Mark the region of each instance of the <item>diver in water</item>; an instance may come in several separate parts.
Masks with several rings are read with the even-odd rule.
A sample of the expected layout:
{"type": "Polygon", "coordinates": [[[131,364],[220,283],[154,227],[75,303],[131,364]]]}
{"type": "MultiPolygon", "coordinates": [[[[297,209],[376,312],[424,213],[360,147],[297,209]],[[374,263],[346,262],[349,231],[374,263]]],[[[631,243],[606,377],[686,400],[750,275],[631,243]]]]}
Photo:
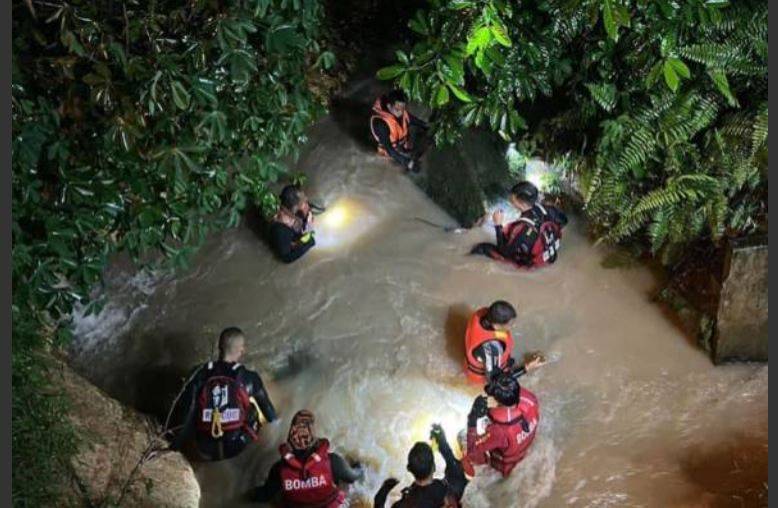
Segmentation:
{"type": "Polygon", "coordinates": [[[471,478],[475,475],[474,465],[487,464],[501,473],[505,478],[526,455],[530,446],[534,440],[540,416],[538,400],[533,393],[519,385],[516,373],[502,372],[492,380],[486,389],[487,394],[493,397],[498,403],[497,407],[489,408],[487,398],[481,394],[476,398],[468,416],[467,439],[467,451],[462,461],[465,473],[471,478]],[[485,422],[485,428],[481,429],[478,422],[485,422]]]}
{"type": "Polygon", "coordinates": [[[563,227],[567,224],[568,220],[565,214],[553,206],[538,203],[538,190],[531,182],[523,181],[514,186],[511,190],[509,199],[511,203],[520,213],[519,219],[503,227],[504,215],[503,210],[496,210],[493,215],[497,244],[480,243],[471,250],[471,254],[485,255],[497,260],[506,261],[522,268],[534,268],[554,263],[557,259],[563,227]]]}
{"type": "MultiPolygon", "coordinates": [[[[438,448],[446,463],[445,475],[443,479],[434,479],[435,466],[433,452],[429,444],[422,442],[417,442],[409,452],[407,469],[414,476],[414,484],[402,490],[402,497],[392,505],[392,508],[454,508],[459,507],[467,482],[461,463],[454,456],[441,426],[436,424],[432,426],[430,438],[437,443],[438,448]]],[[[388,494],[399,482],[394,478],[387,478],[373,500],[375,508],[384,508],[388,494]]]]}
{"type": "Polygon", "coordinates": [[[419,172],[418,154],[414,152],[419,130],[428,131],[428,124],[407,112],[407,98],[401,90],[394,90],[389,93],[378,98],[373,105],[373,113],[370,119],[371,132],[378,145],[377,150],[380,156],[389,156],[408,171],[419,172]]]}
{"type": "Polygon", "coordinates": [[[263,419],[269,422],[277,420],[276,412],[258,374],[244,367],[239,362],[245,350],[245,337],[242,331],[234,326],[222,331],[219,338],[219,359],[205,364],[197,368],[184,389],[182,399],[186,403],[182,429],[174,438],[170,448],[177,450],[190,441],[193,436],[201,456],[207,460],[219,460],[236,456],[257,438],[263,419]]]}
{"type": "Polygon", "coordinates": [[[286,442],[278,448],[282,458],[273,465],[264,484],[253,491],[253,500],[259,502],[270,502],[280,493],[283,507],[294,507],[337,508],[344,505],[346,496],[337,486],[341,483],[353,483],[364,478],[364,472],[361,466],[350,466],[343,457],[329,451],[329,443],[327,439],[317,438],[314,427],[315,417],[309,410],[300,410],[293,416],[286,442]]]}
{"type": "Polygon", "coordinates": [[[291,263],[302,256],[315,245],[313,226],[313,213],[307,197],[303,191],[294,185],[286,185],[280,195],[280,206],[278,211],[272,219],[269,229],[269,237],[271,246],[279,258],[286,263],[291,263]]]}

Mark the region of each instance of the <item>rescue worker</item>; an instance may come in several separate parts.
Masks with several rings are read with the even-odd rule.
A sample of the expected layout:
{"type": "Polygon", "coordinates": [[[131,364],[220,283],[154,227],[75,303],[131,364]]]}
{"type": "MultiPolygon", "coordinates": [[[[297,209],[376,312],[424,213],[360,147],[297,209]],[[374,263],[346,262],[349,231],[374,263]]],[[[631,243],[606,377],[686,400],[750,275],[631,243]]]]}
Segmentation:
{"type": "MultiPolygon", "coordinates": [[[[402,490],[402,497],[392,505],[392,508],[452,508],[459,507],[467,482],[461,463],[455,457],[447,441],[444,431],[440,425],[436,424],[432,426],[430,437],[436,444],[446,463],[445,475],[443,479],[434,479],[435,465],[433,451],[429,444],[422,442],[417,442],[409,452],[407,468],[414,478],[414,484],[402,490]]],[[[377,493],[374,499],[374,508],[384,508],[388,494],[399,482],[394,478],[387,478],[377,493]]]]}
{"type": "Polygon", "coordinates": [[[501,300],[493,303],[487,308],[481,308],[472,315],[468,323],[465,338],[466,372],[468,379],[484,385],[495,374],[507,366],[511,354],[514,347],[514,341],[510,329],[511,324],[517,315],[515,309],[510,303],[501,300]]]}
{"type": "Polygon", "coordinates": [[[554,263],[557,259],[563,227],[567,224],[568,220],[565,214],[553,206],[539,204],[538,199],[538,189],[531,182],[523,181],[514,186],[511,190],[509,199],[511,203],[520,213],[519,219],[503,227],[504,215],[503,210],[496,210],[492,215],[496,236],[496,245],[488,243],[478,244],[471,250],[471,254],[482,254],[498,260],[505,261],[521,268],[535,268],[554,263]]]}
{"type": "Polygon", "coordinates": [[[259,502],[270,502],[280,493],[282,506],[290,508],[309,507],[314,508],[335,508],[345,505],[346,493],[338,488],[338,483],[353,483],[364,478],[364,471],[358,464],[352,467],[340,455],[330,452],[328,439],[316,437],[314,416],[309,410],[300,410],[293,416],[286,442],[279,446],[279,451],[282,458],[273,465],[264,484],[254,489],[253,500],[259,502]]]}
{"type": "Polygon", "coordinates": [[[313,226],[314,219],[310,204],[307,197],[303,191],[294,185],[287,185],[280,193],[280,206],[278,211],[272,219],[269,229],[269,238],[271,247],[279,258],[285,263],[290,263],[298,259],[315,245],[313,226]]]}
{"type": "Polygon", "coordinates": [[[476,398],[468,416],[467,437],[467,451],[462,461],[465,474],[471,478],[475,475],[474,465],[487,464],[501,473],[503,477],[507,477],[515,467],[525,456],[535,437],[540,416],[538,401],[534,394],[519,385],[517,378],[509,372],[501,372],[487,387],[487,394],[493,397],[498,403],[497,407],[489,408],[487,398],[481,394],[476,398]],[[480,428],[480,422],[484,423],[484,429],[480,428]]]}
{"type": "Polygon", "coordinates": [[[370,126],[373,137],[378,144],[377,149],[379,155],[389,156],[409,171],[419,172],[418,157],[414,154],[416,131],[410,128],[428,130],[428,124],[420,119],[408,113],[406,105],[407,99],[404,93],[399,90],[394,90],[389,93],[378,98],[374,103],[370,120],[370,126]]]}
{"type": "Polygon", "coordinates": [[[174,438],[170,448],[179,450],[194,437],[200,455],[207,460],[220,460],[236,456],[258,437],[258,431],[264,421],[272,422],[277,419],[276,412],[258,374],[239,363],[245,351],[245,336],[239,328],[229,327],[222,331],[219,338],[219,358],[197,368],[184,388],[182,399],[185,405],[182,429],[174,438]]]}

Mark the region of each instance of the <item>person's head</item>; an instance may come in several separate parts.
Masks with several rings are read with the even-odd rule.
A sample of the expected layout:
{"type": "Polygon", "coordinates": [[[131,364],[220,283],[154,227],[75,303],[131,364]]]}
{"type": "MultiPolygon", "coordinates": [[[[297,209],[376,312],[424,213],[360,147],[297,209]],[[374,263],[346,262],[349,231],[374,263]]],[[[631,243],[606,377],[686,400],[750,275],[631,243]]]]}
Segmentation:
{"type": "Polygon", "coordinates": [[[314,426],[315,420],[313,413],[304,409],[297,412],[293,417],[291,422],[287,439],[288,444],[294,451],[302,451],[310,449],[316,442],[316,435],[314,426]]]}
{"type": "Polygon", "coordinates": [[[432,449],[429,444],[422,442],[416,442],[408,454],[408,460],[407,469],[414,477],[416,481],[424,481],[429,479],[433,474],[435,470],[435,463],[432,449]]]}
{"type": "Polygon", "coordinates": [[[287,185],[282,190],[280,194],[280,203],[282,207],[293,213],[297,212],[307,201],[307,197],[303,191],[298,186],[292,185],[287,185]]]}
{"type": "Polygon", "coordinates": [[[500,300],[491,304],[485,316],[486,319],[491,326],[495,329],[505,329],[509,328],[510,324],[517,315],[515,308],[510,303],[500,300]]]}
{"type": "Polygon", "coordinates": [[[500,372],[486,387],[486,393],[494,398],[501,406],[513,406],[519,403],[520,397],[520,386],[518,380],[506,372],[500,372]]]}
{"type": "Polygon", "coordinates": [[[522,181],[512,187],[510,194],[510,200],[512,204],[522,212],[531,209],[536,203],[538,199],[538,190],[536,186],[530,182],[526,181],[522,181]]]}
{"type": "Polygon", "coordinates": [[[245,351],[245,337],[242,331],[236,327],[229,327],[222,331],[219,338],[219,360],[236,362],[240,359],[245,351]]]}
{"type": "Polygon", "coordinates": [[[402,116],[406,109],[407,97],[401,90],[393,90],[384,97],[384,108],[398,118],[402,116]]]}

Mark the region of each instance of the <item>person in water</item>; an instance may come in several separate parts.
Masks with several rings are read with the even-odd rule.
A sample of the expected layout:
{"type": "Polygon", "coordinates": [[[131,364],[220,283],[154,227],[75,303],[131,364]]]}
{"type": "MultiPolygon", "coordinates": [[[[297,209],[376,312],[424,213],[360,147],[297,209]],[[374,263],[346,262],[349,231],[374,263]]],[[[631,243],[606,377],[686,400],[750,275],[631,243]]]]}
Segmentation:
{"type": "MultiPolygon", "coordinates": [[[[446,463],[445,475],[443,479],[434,479],[435,465],[433,451],[429,444],[422,442],[416,442],[409,452],[407,468],[414,478],[414,484],[402,490],[402,497],[392,505],[392,508],[452,508],[459,507],[467,482],[461,463],[455,457],[448,443],[441,425],[432,425],[431,438],[436,444],[446,463]]],[[[399,482],[396,478],[387,478],[373,500],[375,508],[384,508],[388,494],[399,482]]]]}
{"type": "Polygon", "coordinates": [[[380,155],[390,157],[399,164],[410,171],[419,172],[418,157],[414,152],[418,130],[428,130],[428,124],[422,120],[410,114],[407,110],[407,98],[401,90],[394,90],[389,93],[378,98],[373,105],[373,113],[370,119],[371,132],[378,145],[377,150],[380,155]]]}
{"type": "Polygon", "coordinates": [[[501,300],[493,303],[487,308],[485,307],[478,310],[472,315],[468,323],[465,338],[466,373],[469,380],[483,384],[501,369],[506,367],[514,346],[514,341],[510,329],[511,324],[517,316],[516,311],[510,303],[501,300]]]}
{"type": "Polygon", "coordinates": [[[311,249],[315,244],[313,225],[314,220],[310,204],[306,195],[298,186],[288,185],[282,189],[280,196],[280,206],[278,211],[272,219],[269,230],[270,243],[277,256],[285,263],[290,263],[298,259],[311,249]]]}
{"type": "Polygon", "coordinates": [[[268,503],[280,495],[283,507],[300,507],[335,508],[345,505],[346,493],[337,486],[341,483],[353,483],[364,478],[364,470],[359,466],[352,467],[338,454],[329,451],[329,443],[327,439],[317,437],[314,426],[315,422],[314,414],[307,410],[300,410],[293,416],[286,442],[279,447],[281,458],[271,468],[264,484],[255,489],[252,496],[254,501],[268,503]]]}
{"type": "Polygon", "coordinates": [[[497,401],[497,407],[489,408],[487,398],[481,394],[476,398],[468,416],[467,429],[467,450],[462,462],[466,475],[471,478],[475,475],[475,465],[487,464],[506,477],[526,455],[530,446],[534,440],[540,416],[538,400],[533,393],[519,385],[516,373],[506,372],[500,373],[486,388],[486,392],[497,401]],[[485,427],[481,430],[479,422],[485,422],[485,427]]]}
{"type": "Polygon", "coordinates": [[[514,186],[510,193],[510,202],[520,213],[519,219],[503,227],[504,215],[503,210],[496,210],[493,215],[497,244],[483,243],[476,245],[470,253],[485,255],[497,260],[506,261],[523,268],[532,268],[554,263],[557,259],[563,227],[567,224],[568,220],[565,214],[553,206],[539,204],[538,199],[538,190],[531,182],[523,181],[514,186]]]}
{"type": "Polygon", "coordinates": [[[191,377],[184,389],[182,399],[186,403],[182,429],[174,438],[170,448],[177,450],[190,441],[193,437],[201,456],[208,460],[220,460],[236,456],[258,437],[258,432],[263,420],[270,422],[277,420],[276,412],[259,375],[238,363],[245,352],[245,336],[239,328],[231,327],[222,331],[219,338],[219,359],[200,366],[191,377]]]}

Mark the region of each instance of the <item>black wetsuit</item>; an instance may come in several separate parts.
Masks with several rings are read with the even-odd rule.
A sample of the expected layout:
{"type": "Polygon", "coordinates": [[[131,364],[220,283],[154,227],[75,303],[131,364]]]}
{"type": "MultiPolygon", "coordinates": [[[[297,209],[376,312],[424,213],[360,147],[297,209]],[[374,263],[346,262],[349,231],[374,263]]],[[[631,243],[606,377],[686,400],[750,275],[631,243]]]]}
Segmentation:
{"type": "MultiPolygon", "coordinates": [[[[234,375],[243,385],[250,396],[254,397],[264,416],[270,422],[275,421],[277,417],[275,409],[266,391],[259,375],[241,365],[235,368],[235,362],[214,361],[211,369],[207,369],[208,363],[198,368],[197,372],[186,387],[182,398],[185,410],[182,429],[175,437],[171,445],[171,449],[179,449],[194,436],[199,451],[203,457],[209,460],[219,460],[232,457],[240,453],[253,439],[243,430],[227,431],[221,438],[217,439],[196,431],[196,424],[198,400],[201,391],[207,380],[213,376],[234,375]]],[[[249,415],[249,423],[253,428],[258,429],[257,416],[253,410],[249,415]]]]}
{"type": "MultiPolygon", "coordinates": [[[[538,238],[538,229],[526,226],[511,243],[504,233],[502,225],[495,225],[496,245],[489,243],[480,243],[471,250],[471,254],[479,254],[494,258],[501,257],[509,260],[519,265],[526,266],[531,264],[531,251],[538,238]]],[[[565,214],[555,207],[543,205],[549,218],[564,227],[568,221],[565,214]]],[[[522,213],[521,217],[530,219],[537,225],[543,220],[543,212],[536,206],[522,213]]]]}
{"type": "MultiPolygon", "coordinates": [[[[443,479],[435,479],[427,485],[422,486],[416,483],[402,490],[402,498],[393,504],[391,508],[440,508],[444,506],[447,497],[457,503],[462,499],[467,482],[461,463],[455,458],[451,449],[445,440],[441,440],[439,444],[439,450],[446,463],[445,475],[443,479]]],[[[388,494],[393,487],[385,484],[376,494],[374,500],[374,508],[384,508],[388,494]]]]}
{"type": "MultiPolygon", "coordinates": [[[[375,117],[372,120],[373,131],[378,138],[379,143],[394,160],[404,167],[407,167],[410,161],[414,159],[414,154],[405,152],[404,150],[399,150],[392,146],[390,139],[390,129],[386,122],[381,118],[375,117]]],[[[416,147],[418,143],[419,134],[420,130],[427,130],[428,126],[426,122],[414,116],[409,113],[409,135],[411,139],[411,146],[416,147]]]]}
{"type": "Polygon", "coordinates": [[[280,260],[286,263],[290,263],[298,259],[311,249],[315,244],[315,240],[312,234],[307,242],[300,241],[305,234],[296,231],[283,223],[273,220],[269,227],[269,240],[272,248],[280,260]]]}
{"type": "MultiPolygon", "coordinates": [[[[253,501],[265,503],[272,501],[282,491],[281,476],[281,469],[284,464],[284,460],[280,459],[271,467],[264,485],[255,488],[252,497],[253,501]]],[[[363,470],[354,468],[349,465],[343,457],[336,453],[329,452],[329,456],[331,469],[335,485],[342,483],[346,483],[351,484],[363,478],[364,474],[363,470]]],[[[293,452],[299,461],[304,463],[313,452],[315,448],[311,448],[307,450],[297,451],[293,452]]]]}

